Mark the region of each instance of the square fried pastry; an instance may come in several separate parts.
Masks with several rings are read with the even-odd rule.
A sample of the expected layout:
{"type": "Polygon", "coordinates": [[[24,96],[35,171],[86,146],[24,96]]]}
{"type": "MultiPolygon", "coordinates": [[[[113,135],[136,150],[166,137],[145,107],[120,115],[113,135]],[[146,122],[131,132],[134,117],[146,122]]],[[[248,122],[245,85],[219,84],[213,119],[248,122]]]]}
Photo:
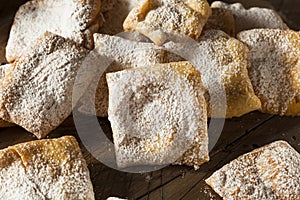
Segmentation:
{"type": "Polygon", "coordinates": [[[251,67],[249,69],[249,75],[256,94],[260,99],[262,103],[261,111],[266,113],[275,114],[296,116],[300,115],[300,105],[299,101],[300,97],[300,32],[290,30],[270,29],[252,29],[254,30],[244,31],[238,34],[238,39],[247,44],[250,50],[249,59],[251,63],[251,67]]]}
{"type": "Polygon", "coordinates": [[[79,0],[31,0],[20,7],[15,16],[13,25],[12,25],[6,49],[6,57],[9,62],[12,62],[20,56],[25,48],[31,44],[35,39],[39,37],[47,31],[52,32],[58,35],[71,39],[77,43],[83,45],[87,48],[91,49],[93,46],[93,41],[92,34],[98,31],[100,23],[99,19],[100,7],[100,0],[89,0],[85,1],[79,0]]]}
{"type": "Polygon", "coordinates": [[[217,171],[210,177],[205,182],[212,187],[224,200],[230,200],[239,199],[243,200],[256,199],[268,199],[295,200],[299,199],[300,193],[300,154],[285,141],[276,141],[237,158],[217,171]]]}
{"type": "Polygon", "coordinates": [[[119,37],[100,34],[94,34],[95,49],[93,51],[99,54],[99,59],[98,63],[103,70],[104,71],[99,80],[99,76],[95,79],[94,83],[87,92],[81,99],[82,104],[83,105],[79,107],[79,111],[86,114],[93,114],[96,110],[96,115],[102,117],[107,117],[108,103],[108,89],[106,79],[105,77],[106,73],[119,71],[124,69],[131,68],[143,67],[172,60],[173,61],[177,61],[179,58],[167,52],[162,48],[157,46],[152,43],[139,42],[133,41],[119,37]],[[93,101],[92,95],[96,96],[95,97],[95,101],[93,101]],[[97,81],[99,82],[97,86],[97,81]]]}
{"type": "Polygon", "coordinates": [[[200,165],[209,160],[208,151],[207,118],[206,104],[205,100],[199,72],[189,62],[173,62],[175,63],[157,64],[149,67],[128,69],[106,75],[109,89],[109,108],[108,112],[113,132],[113,136],[115,148],[117,165],[120,167],[124,167],[140,165],[162,165],[171,163],[188,165],[198,169],[200,165]]]}
{"type": "MultiPolygon", "coordinates": [[[[8,72],[13,69],[13,66],[10,64],[6,64],[4,65],[0,65],[0,81],[1,81],[3,77],[4,77],[6,73],[10,73],[8,72]]],[[[6,121],[2,119],[0,119],[0,127],[9,127],[14,126],[14,124],[6,121]]],[[[0,87],[0,92],[1,94],[2,90],[0,87]]]]}
{"type": "Polygon", "coordinates": [[[72,109],[72,98],[74,82],[78,71],[81,67],[85,67],[83,61],[88,54],[88,50],[76,44],[72,41],[51,33],[47,32],[42,37],[37,39],[24,52],[20,58],[13,63],[13,70],[9,73],[1,80],[0,107],[0,117],[5,120],[21,126],[39,138],[45,137],[51,131],[61,124],[71,113],[72,109]]]}
{"type": "Polygon", "coordinates": [[[206,0],[142,0],[137,6],[133,8],[125,20],[123,26],[125,30],[136,30],[140,32],[152,40],[155,44],[160,45],[167,39],[166,33],[179,34],[183,34],[195,39],[198,39],[207,20],[211,13],[211,10],[206,0]]]}
{"type": "Polygon", "coordinates": [[[221,8],[212,8],[212,13],[204,27],[204,30],[208,30],[212,29],[217,30],[221,30],[233,37],[235,36],[235,22],[234,17],[231,11],[221,8]]]}
{"type": "Polygon", "coordinates": [[[216,1],[211,4],[212,9],[213,8],[220,8],[231,11],[235,19],[235,27],[236,33],[240,32],[240,31],[252,29],[257,28],[284,29],[288,29],[288,27],[283,21],[279,14],[274,10],[266,8],[253,7],[249,9],[245,9],[241,3],[228,4],[224,2],[220,1],[216,1]]]}
{"type": "Polygon", "coordinates": [[[229,36],[222,31],[218,30],[206,30],[201,38],[199,42],[192,41],[190,42],[179,43],[169,42],[164,44],[167,50],[173,50],[173,52],[191,61],[200,72],[206,92],[205,96],[208,104],[208,116],[211,117],[222,118],[226,116],[228,118],[237,117],[260,108],[261,104],[259,99],[255,94],[249,78],[247,69],[251,66],[247,59],[249,51],[246,45],[236,39],[229,36]],[[222,104],[228,110],[223,112],[222,104]],[[224,96],[224,99],[220,100],[220,96],[224,96]]]}
{"type": "Polygon", "coordinates": [[[45,199],[52,200],[63,200],[67,199],[78,200],[94,200],[93,188],[87,166],[77,142],[73,136],[67,136],[56,139],[47,139],[23,143],[0,150],[0,199],[7,199],[22,200],[26,199],[35,200],[41,200],[45,199]]]}

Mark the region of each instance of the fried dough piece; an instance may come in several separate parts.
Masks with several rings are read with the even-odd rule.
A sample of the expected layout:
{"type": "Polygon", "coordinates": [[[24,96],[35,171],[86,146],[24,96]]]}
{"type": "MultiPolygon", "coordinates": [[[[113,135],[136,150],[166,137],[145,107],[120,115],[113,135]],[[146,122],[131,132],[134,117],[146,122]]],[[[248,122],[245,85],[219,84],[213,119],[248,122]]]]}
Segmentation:
{"type": "Polygon", "coordinates": [[[221,30],[233,37],[235,36],[235,22],[234,17],[231,11],[229,10],[224,9],[220,8],[212,8],[212,15],[209,17],[207,22],[205,26],[204,25],[204,30],[211,30],[209,29],[221,30]]]}
{"type": "Polygon", "coordinates": [[[163,44],[167,38],[166,33],[179,34],[186,35],[194,39],[198,39],[207,20],[211,13],[211,10],[206,0],[143,0],[134,8],[131,11],[125,20],[123,26],[125,30],[136,30],[148,37],[156,44],[159,45],[163,44]]]}
{"type": "Polygon", "coordinates": [[[31,44],[34,40],[44,34],[44,32],[49,31],[61,36],[71,39],[77,43],[83,45],[87,48],[91,49],[93,46],[93,41],[92,34],[99,30],[99,26],[100,0],[89,0],[85,1],[79,0],[53,0],[49,1],[45,0],[31,0],[20,7],[15,16],[14,22],[11,29],[6,49],[6,57],[9,63],[20,57],[25,48],[31,44]]]}
{"type": "Polygon", "coordinates": [[[96,115],[102,117],[107,117],[108,103],[108,89],[106,79],[105,77],[106,73],[119,71],[124,69],[131,68],[143,67],[151,65],[158,63],[162,63],[166,61],[176,61],[181,58],[179,58],[167,52],[162,48],[150,43],[137,42],[121,38],[121,37],[105,35],[101,34],[94,34],[95,47],[94,51],[99,55],[99,60],[98,62],[101,68],[103,68],[104,72],[101,76],[100,81],[98,76],[94,82],[95,87],[99,79],[97,89],[92,86],[90,88],[81,100],[83,104],[79,109],[80,112],[87,114],[93,114],[96,109],[96,115]],[[91,101],[92,97],[91,97],[95,92],[95,88],[96,90],[95,99],[95,103],[91,101]],[[106,58],[109,61],[105,61],[106,58]]]}
{"type": "Polygon", "coordinates": [[[93,188],[87,166],[77,142],[75,138],[71,136],[66,136],[56,139],[48,139],[24,143],[9,147],[0,151],[0,186],[1,190],[0,195],[0,199],[4,199],[25,200],[23,199],[40,200],[46,199],[53,200],[73,199],[84,200],[94,200],[93,188]]]}
{"type": "Polygon", "coordinates": [[[0,95],[0,117],[5,120],[19,125],[35,135],[39,138],[45,137],[47,134],[58,126],[71,114],[72,108],[72,96],[75,78],[80,67],[84,66],[83,61],[89,51],[84,48],[77,45],[72,41],[51,33],[47,32],[44,36],[34,41],[18,60],[13,63],[14,69],[1,80],[1,87],[2,91],[0,95]]]}
{"type": "Polygon", "coordinates": [[[200,165],[209,160],[208,151],[207,118],[206,105],[199,72],[188,62],[174,62],[176,63],[158,64],[148,67],[142,68],[128,69],[118,72],[106,74],[109,88],[109,118],[112,128],[116,154],[117,163],[119,167],[125,167],[139,165],[161,165],[173,163],[178,164],[185,164],[198,169],[200,165]]]}
{"type": "Polygon", "coordinates": [[[163,45],[167,50],[172,48],[176,52],[191,61],[192,61],[195,66],[200,71],[204,87],[207,91],[206,98],[208,105],[208,116],[210,117],[223,118],[225,114],[218,104],[227,104],[226,118],[237,117],[260,108],[261,104],[259,99],[255,94],[249,78],[247,68],[251,66],[247,58],[249,50],[246,45],[245,45],[236,39],[229,36],[222,31],[216,30],[207,30],[201,38],[200,42],[198,43],[194,41],[190,42],[180,43],[169,42],[163,45]],[[210,96],[214,95],[217,96],[222,96],[226,91],[226,102],[211,102],[210,96]],[[224,85],[225,90],[217,84],[219,79],[220,84],[224,85]]]}
{"type": "Polygon", "coordinates": [[[241,3],[228,4],[220,1],[216,1],[211,4],[212,9],[213,8],[220,8],[225,9],[231,11],[234,16],[235,20],[235,27],[236,33],[240,32],[240,31],[252,29],[257,28],[284,29],[288,29],[288,27],[283,21],[279,15],[275,10],[264,8],[253,7],[249,9],[245,9],[241,3]]]}
{"type": "Polygon", "coordinates": [[[250,52],[249,60],[250,60],[252,66],[249,70],[249,75],[253,85],[255,92],[262,102],[262,112],[273,114],[288,115],[296,116],[300,115],[300,105],[299,101],[300,95],[300,32],[296,32],[291,30],[269,29],[252,29],[254,30],[244,31],[238,34],[238,38],[243,42],[249,46],[250,52]]]}
{"type": "Polygon", "coordinates": [[[237,158],[217,171],[210,177],[205,182],[212,187],[224,200],[243,199],[272,199],[293,200],[297,200],[300,195],[300,154],[295,150],[285,141],[276,141],[237,158]]]}

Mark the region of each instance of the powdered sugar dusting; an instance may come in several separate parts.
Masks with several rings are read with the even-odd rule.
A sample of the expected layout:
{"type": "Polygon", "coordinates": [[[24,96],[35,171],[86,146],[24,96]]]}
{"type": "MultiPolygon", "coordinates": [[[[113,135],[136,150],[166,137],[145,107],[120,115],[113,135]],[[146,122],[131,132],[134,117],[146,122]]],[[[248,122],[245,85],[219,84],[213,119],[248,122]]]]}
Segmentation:
{"type": "Polygon", "coordinates": [[[291,114],[286,112],[291,104],[296,104],[299,102],[294,100],[300,98],[300,84],[299,80],[300,72],[300,33],[293,31],[288,31],[276,29],[255,29],[253,30],[245,31],[238,34],[238,38],[249,46],[250,50],[250,54],[249,59],[252,65],[252,66],[249,70],[249,74],[255,91],[262,103],[262,111],[267,113],[276,114],[285,114],[298,115],[299,113],[291,111],[291,114]]]}
{"type": "Polygon", "coordinates": [[[92,34],[98,31],[100,23],[97,17],[98,17],[100,10],[100,0],[66,0],[68,1],[60,0],[53,0],[49,1],[45,0],[33,0],[26,3],[20,7],[15,16],[14,23],[11,28],[10,34],[6,49],[6,57],[9,62],[11,62],[21,55],[25,48],[31,44],[34,40],[44,34],[44,32],[49,31],[64,37],[71,39],[77,43],[83,45],[88,48],[93,48],[93,43],[92,34]]]}
{"type": "Polygon", "coordinates": [[[202,93],[202,103],[195,95],[195,91],[189,81],[173,69],[169,68],[174,64],[164,64],[149,67],[132,69],[107,74],[110,95],[109,96],[109,119],[112,126],[117,162],[119,167],[139,165],[160,165],[172,163],[186,151],[195,142],[198,144],[197,151],[192,151],[192,154],[188,153],[185,160],[184,158],[178,163],[193,165],[197,166],[208,160],[206,120],[205,103],[202,93]],[[201,141],[195,140],[195,136],[198,139],[204,139],[201,141]],[[199,130],[201,137],[197,136],[199,130]],[[192,158],[187,156],[193,156],[192,158]]]}
{"type": "Polygon", "coordinates": [[[17,124],[34,134],[39,138],[44,137],[52,130],[58,126],[71,114],[72,108],[72,92],[74,81],[78,70],[82,65],[81,61],[87,56],[88,51],[82,47],[77,46],[74,42],[51,33],[46,33],[45,35],[34,42],[18,60],[13,63],[14,67],[13,71],[5,76],[2,80],[1,106],[0,115],[3,119],[17,124]]]}
{"type": "MultiPolygon", "coordinates": [[[[107,117],[108,101],[108,90],[106,81],[105,74],[109,72],[114,72],[129,68],[143,67],[158,63],[162,63],[166,61],[173,61],[178,57],[172,56],[162,48],[155,45],[151,43],[139,42],[124,39],[120,37],[101,34],[94,34],[95,48],[93,51],[99,55],[99,59],[98,64],[103,68],[108,67],[104,72],[101,77],[98,84],[96,93],[95,102],[90,102],[90,95],[94,94],[92,88],[91,88],[81,101],[85,104],[79,108],[80,112],[91,114],[94,108],[90,106],[96,105],[95,106],[97,116],[107,117]]],[[[96,82],[97,80],[93,81],[96,82]]]]}
{"type": "Polygon", "coordinates": [[[175,33],[187,35],[195,39],[198,39],[207,20],[211,13],[211,10],[206,0],[199,0],[195,1],[185,0],[157,0],[153,1],[147,0],[143,0],[134,8],[132,10],[124,22],[124,30],[136,30],[140,32],[150,38],[155,44],[160,45],[167,39],[165,33],[175,33]]]}
{"type": "Polygon", "coordinates": [[[229,10],[232,12],[235,18],[235,28],[237,33],[243,30],[247,30],[255,28],[266,28],[277,29],[275,28],[284,29],[288,29],[288,27],[283,21],[277,12],[271,9],[254,7],[249,9],[245,9],[242,4],[239,3],[229,4],[219,1],[217,1],[212,3],[211,7],[214,8],[221,8],[229,10]]]}
{"type": "Polygon", "coordinates": [[[12,199],[16,200],[21,199],[41,200],[42,199],[55,199],[60,200],[67,199],[90,200],[94,200],[94,195],[91,181],[90,180],[89,172],[84,159],[75,138],[71,136],[66,136],[61,138],[35,141],[16,145],[0,151],[0,159],[1,171],[0,175],[1,185],[0,199],[12,199]]]}
{"type": "MultiPolygon", "coordinates": [[[[260,108],[260,101],[254,93],[248,74],[247,67],[249,67],[249,61],[247,60],[248,48],[242,43],[235,39],[230,37],[222,31],[216,30],[206,30],[198,43],[194,41],[190,42],[182,43],[169,42],[163,45],[168,49],[172,50],[172,52],[177,53],[193,63],[197,68],[200,71],[204,87],[210,92],[210,96],[218,97],[218,101],[214,101],[212,105],[208,107],[208,115],[212,117],[224,117],[224,104],[227,104],[227,110],[226,117],[240,116],[246,113],[260,108]],[[219,100],[220,98],[226,91],[226,99],[227,103],[219,100]]],[[[206,99],[209,104],[210,102],[210,98],[207,93],[206,99]]]]}
{"type": "Polygon", "coordinates": [[[205,181],[221,196],[226,200],[233,199],[277,199],[296,200],[300,195],[300,154],[291,147],[287,142],[281,141],[277,141],[241,156],[223,167],[205,181]]]}

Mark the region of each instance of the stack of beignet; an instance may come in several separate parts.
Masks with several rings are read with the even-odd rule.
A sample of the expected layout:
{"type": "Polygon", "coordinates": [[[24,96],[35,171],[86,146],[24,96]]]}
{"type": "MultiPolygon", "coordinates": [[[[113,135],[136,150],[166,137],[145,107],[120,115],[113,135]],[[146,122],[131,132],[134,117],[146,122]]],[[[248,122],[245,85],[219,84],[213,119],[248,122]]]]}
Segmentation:
{"type": "MultiPolygon", "coordinates": [[[[6,48],[6,59],[8,63],[0,67],[0,127],[19,125],[40,139],[45,137],[68,117],[76,105],[81,113],[109,118],[111,124],[117,164],[119,168],[142,165],[184,164],[199,169],[202,164],[209,161],[207,118],[227,118],[238,117],[255,110],[271,114],[300,116],[300,33],[289,29],[277,13],[271,9],[259,8],[246,9],[240,4],[227,4],[223,2],[214,2],[210,7],[206,0],[94,0],[84,1],[72,0],[68,2],[64,0],[43,1],[31,0],[20,7],[15,17],[6,48]],[[75,85],[75,81],[82,71],[88,71],[91,76],[83,77],[82,85],[75,85]],[[214,102],[212,96],[225,96],[226,102],[214,102]],[[76,97],[72,97],[74,88],[81,88],[76,97]],[[220,105],[226,108],[225,112],[217,110],[220,105]],[[223,87],[216,86],[216,80],[220,80],[223,87]],[[125,30],[126,34],[111,36],[125,30]],[[98,68],[103,74],[93,74],[98,68]]],[[[11,178],[13,183],[19,174],[26,183],[17,192],[24,190],[35,191],[24,194],[24,198],[39,197],[49,199],[94,199],[87,169],[77,146],[75,139],[66,137],[61,139],[36,141],[2,150],[2,179],[16,172],[11,178]],[[46,186],[43,177],[36,177],[32,174],[31,181],[42,178],[36,182],[26,182],[30,167],[53,168],[47,160],[51,160],[61,166],[62,162],[71,163],[69,167],[76,165],[81,174],[74,187],[52,196],[54,191],[46,186]],[[41,157],[29,157],[23,150],[37,152],[41,157]],[[60,153],[67,161],[60,161],[60,153]],[[67,145],[65,151],[60,151],[63,145],[67,145]],[[35,189],[40,182],[43,188],[35,189]],[[74,158],[72,151],[77,152],[74,158]],[[53,154],[48,153],[53,148],[53,154]],[[84,181],[81,186],[78,181],[84,181]]],[[[227,184],[223,185],[215,180],[220,174],[222,170],[206,181],[225,199],[229,194],[227,184]]],[[[283,150],[290,150],[288,145],[278,142],[258,151],[263,155],[266,150],[277,151],[277,146],[284,146],[283,150]]],[[[73,183],[66,174],[60,174],[68,186],[73,183]]],[[[0,190],[9,188],[7,181],[1,181],[0,190]]],[[[241,172],[231,172],[230,176],[244,175],[242,169],[237,169],[241,172]]],[[[263,180],[273,187],[276,180],[263,180]]],[[[254,162],[253,152],[245,162],[254,162]]],[[[282,187],[273,194],[281,196],[282,187]]],[[[0,192],[5,199],[10,192],[0,192]]],[[[295,152],[297,167],[299,159],[295,152]]],[[[235,162],[244,162],[242,157],[235,162]]],[[[266,169],[261,167],[262,175],[266,169]]],[[[251,163],[246,166],[252,169],[251,163]]]]}

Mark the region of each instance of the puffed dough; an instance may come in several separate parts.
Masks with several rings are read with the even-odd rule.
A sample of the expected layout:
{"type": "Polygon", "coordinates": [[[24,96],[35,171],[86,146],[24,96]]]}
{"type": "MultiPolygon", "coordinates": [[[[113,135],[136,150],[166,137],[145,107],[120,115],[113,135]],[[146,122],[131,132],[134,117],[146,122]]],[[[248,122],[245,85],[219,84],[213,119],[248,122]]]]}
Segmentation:
{"type": "Polygon", "coordinates": [[[235,27],[236,33],[237,33],[244,30],[248,30],[256,28],[284,29],[288,29],[288,27],[283,21],[279,14],[274,10],[266,8],[253,7],[249,9],[245,9],[241,3],[228,4],[221,1],[216,1],[211,4],[212,9],[213,8],[221,8],[226,10],[231,11],[235,19],[235,27]]]}
{"type": "Polygon", "coordinates": [[[102,19],[99,19],[100,7],[100,0],[35,0],[31,0],[20,7],[15,16],[13,25],[12,25],[6,49],[6,58],[8,62],[12,62],[20,56],[26,47],[30,45],[34,40],[42,35],[47,31],[52,32],[63,37],[70,39],[90,49],[93,48],[93,41],[92,34],[98,31],[102,19]]]}
{"type": "Polygon", "coordinates": [[[229,36],[222,31],[218,30],[206,30],[198,43],[193,41],[191,42],[178,43],[170,42],[164,44],[167,50],[172,50],[180,55],[193,61],[193,63],[201,73],[203,84],[207,92],[205,96],[208,104],[208,116],[211,117],[221,118],[225,117],[229,118],[234,117],[238,117],[247,113],[261,108],[261,102],[255,94],[249,78],[247,68],[251,66],[248,60],[247,61],[249,51],[246,45],[236,39],[229,36]],[[211,98],[212,95],[217,96],[218,99],[211,98]],[[221,102],[222,96],[227,99],[221,102]]]}
{"type": "MultiPolygon", "coordinates": [[[[180,58],[166,51],[161,47],[156,46],[152,43],[140,42],[130,40],[116,36],[105,35],[96,33],[94,36],[95,47],[94,52],[99,55],[98,60],[99,67],[103,69],[100,80],[98,76],[93,83],[97,88],[90,87],[86,93],[81,100],[82,104],[79,109],[80,113],[91,114],[95,114],[101,117],[107,117],[108,103],[108,89],[106,79],[106,73],[119,71],[125,69],[132,68],[143,67],[151,65],[158,63],[163,63],[167,62],[176,61],[180,58]],[[92,102],[91,94],[95,96],[95,100],[96,101],[92,102]],[[98,85],[96,84],[99,79],[98,85]]],[[[134,37],[129,39],[137,39],[135,34],[132,33],[127,36],[134,37]]]]}
{"type": "Polygon", "coordinates": [[[48,139],[28,142],[9,147],[0,151],[0,186],[1,190],[0,195],[0,199],[7,199],[22,200],[26,199],[35,200],[40,200],[44,199],[55,200],[73,199],[80,200],[94,200],[94,195],[93,188],[87,166],[77,142],[73,136],[66,136],[56,139],[48,139]]]}
{"type": "Polygon", "coordinates": [[[273,114],[297,116],[300,115],[300,36],[300,32],[290,30],[270,29],[255,29],[239,33],[237,37],[249,47],[250,51],[249,59],[251,63],[251,67],[249,69],[249,75],[256,94],[260,99],[262,103],[261,111],[267,113],[273,114]]]}
{"type": "Polygon", "coordinates": [[[131,11],[125,20],[123,26],[125,30],[136,30],[140,32],[151,39],[155,44],[159,45],[163,44],[167,37],[166,33],[179,34],[186,35],[194,39],[198,39],[207,20],[211,13],[211,9],[208,4],[206,0],[143,0],[134,8],[131,11]]]}
{"type": "Polygon", "coordinates": [[[271,199],[294,200],[299,199],[300,193],[300,154],[285,141],[277,141],[257,149],[249,153],[243,155],[232,161],[217,171],[205,181],[209,185],[225,200],[244,199],[242,200],[255,199],[271,199]]]}
{"type": "Polygon", "coordinates": [[[171,163],[188,165],[198,169],[200,165],[209,160],[208,153],[207,118],[206,104],[200,76],[199,72],[188,62],[173,62],[175,63],[157,64],[149,67],[128,69],[118,72],[107,74],[107,80],[109,88],[109,108],[108,112],[113,132],[116,156],[117,163],[119,167],[125,167],[139,165],[162,165],[171,163]]]}
{"type": "MultiPolygon", "coordinates": [[[[93,63],[85,64],[85,59],[88,55],[89,51],[70,40],[48,32],[36,40],[27,48],[19,59],[13,63],[13,70],[6,74],[0,83],[0,117],[5,120],[21,126],[39,138],[45,137],[50,132],[59,126],[72,112],[72,107],[78,100],[72,97],[75,80],[78,71],[83,67],[93,68],[93,63]]],[[[88,86],[82,85],[78,91],[79,96],[88,86]]],[[[96,62],[94,67],[98,67],[96,62]]]]}

